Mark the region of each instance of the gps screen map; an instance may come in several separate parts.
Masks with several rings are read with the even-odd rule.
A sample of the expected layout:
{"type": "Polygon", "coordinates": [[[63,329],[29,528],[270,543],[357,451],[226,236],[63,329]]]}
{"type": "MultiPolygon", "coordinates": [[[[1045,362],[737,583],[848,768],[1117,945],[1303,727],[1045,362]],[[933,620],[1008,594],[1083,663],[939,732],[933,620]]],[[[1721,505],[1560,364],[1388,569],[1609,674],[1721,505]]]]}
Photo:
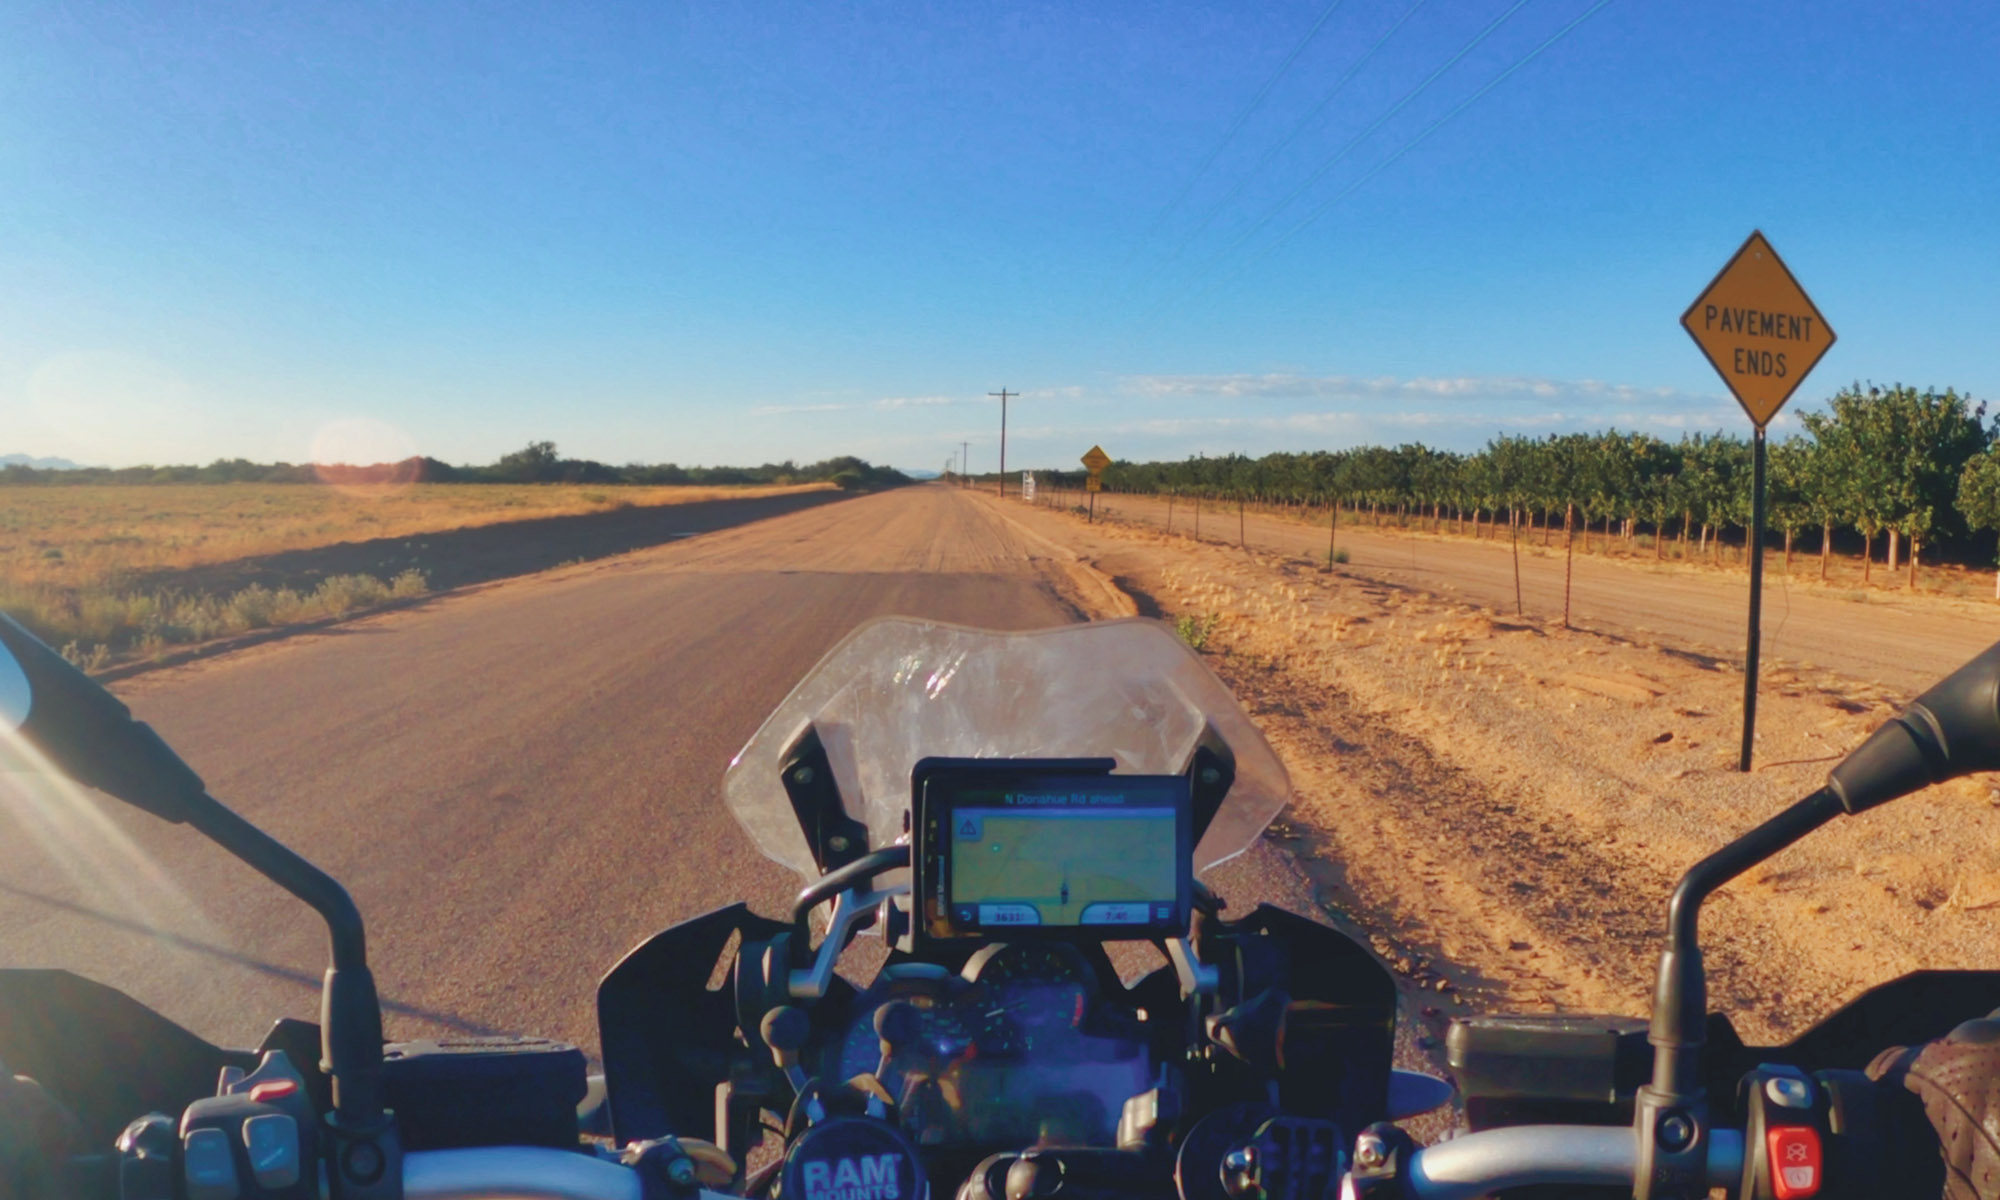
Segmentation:
{"type": "Polygon", "coordinates": [[[937,814],[945,898],[952,926],[989,931],[1029,927],[1093,929],[1106,935],[1172,928],[1183,920],[1190,852],[1185,843],[1187,781],[1177,777],[1107,776],[1029,780],[1015,787],[975,786],[956,792],[947,810],[937,814]]]}

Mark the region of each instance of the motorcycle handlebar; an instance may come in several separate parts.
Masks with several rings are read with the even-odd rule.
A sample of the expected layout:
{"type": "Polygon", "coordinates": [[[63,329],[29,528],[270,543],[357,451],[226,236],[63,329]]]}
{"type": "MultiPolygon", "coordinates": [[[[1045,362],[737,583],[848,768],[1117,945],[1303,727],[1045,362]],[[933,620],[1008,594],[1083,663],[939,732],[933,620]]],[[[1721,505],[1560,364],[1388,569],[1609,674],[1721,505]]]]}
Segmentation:
{"type": "MultiPolygon", "coordinates": [[[[1465,1135],[1413,1152],[1403,1176],[1405,1194],[1420,1200],[1471,1200],[1501,1189],[1535,1185],[1596,1185],[1630,1187],[1634,1183],[1639,1157],[1638,1136],[1628,1127],[1533,1125],[1495,1129],[1465,1135]]],[[[1735,1187],[1741,1180],[1744,1156],[1743,1134],[1738,1130],[1718,1129],[1711,1132],[1707,1169],[1709,1187],[1735,1187]]]]}
{"type": "MultiPolygon", "coordinates": [[[[639,1175],[628,1167],[576,1152],[534,1147],[504,1146],[496,1147],[410,1152],[404,1155],[403,1194],[406,1200],[642,1200],[643,1189],[639,1175]]],[[[700,1191],[698,1200],[733,1200],[717,1193],[700,1191]]]]}
{"type": "MultiPolygon", "coordinates": [[[[1474,1200],[1497,1190],[1532,1185],[1580,1185],[1631,1186],[1637,1169],[1638,1145],[1632,1129],[1616,1127],[1541,1125],[1504,1128],[1469,1134],[1414,1152],[1404,1175],[1404,1193],[1418,1200],[1474,1200]]],[[[416,1200],[643,1200],[641,1178],[628,1167],[576,1152],[530,1147],[488,1147],[407,1153],[404,1157],[404,1197],[416,1200]]],[[[1710,1187],[1734,1187],[1741,1179],[1744,1143],[1739,1130],[1713,1130],[1707,1162],[1710,1187]]],[[[701,1191],[698,1200],[733,1200],[716,1192],[701,1191]]]]}

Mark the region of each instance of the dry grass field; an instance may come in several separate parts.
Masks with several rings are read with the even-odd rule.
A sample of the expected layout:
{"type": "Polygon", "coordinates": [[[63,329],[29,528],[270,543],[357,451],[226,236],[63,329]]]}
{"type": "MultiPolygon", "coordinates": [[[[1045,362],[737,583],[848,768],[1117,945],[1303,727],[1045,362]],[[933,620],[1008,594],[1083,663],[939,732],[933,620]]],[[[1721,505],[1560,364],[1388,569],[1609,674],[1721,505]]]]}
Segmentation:
{"type": "Polygon", "coordinates": [[[223,596],[174,587],[173,575],[196,568],[340,543],[412,536],[513,521],[790,492],[796,487],[617,487],[598,485],[427,484],[373,487],[334,487],[296,484],[189,484],[136,486],[30,486],[0,488],[0,607],[91,668],[128,655],[156,653],[169,643],[196,642],[258,628],[334,616],[427,590],[422,572],[408,570],[388,579],[365,575],[339,575],[300,589],[252,587],[223,596]]]}

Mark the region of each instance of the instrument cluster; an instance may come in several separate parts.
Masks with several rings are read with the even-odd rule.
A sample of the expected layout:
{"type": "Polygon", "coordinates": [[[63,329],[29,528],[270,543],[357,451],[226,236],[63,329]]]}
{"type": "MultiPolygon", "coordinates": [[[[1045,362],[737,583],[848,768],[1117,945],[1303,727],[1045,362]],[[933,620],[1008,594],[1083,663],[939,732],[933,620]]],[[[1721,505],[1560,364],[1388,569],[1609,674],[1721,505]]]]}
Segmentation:
{"type": "Polygon", "coordinates": [[[891,1059],[911,1058],[945,1062],[983,1058],[1005,1060],[1030,1055],[1062,1031],[1080,1031],[1095,1007],[1096,982],[1092,968],[1077,949],[1062,943],[994,945],[972,958],[961,976],[897,978],[878,985],[861,998],[826,1076],[836,1082],[878,1071],[886,1048],[877,1026],[877,1015],[886,1005],[901,1004],[909,1010],[893,1021],[891,1059]]]}
{"type": "Polygon", "coordinates": [[[1058,1136],[1077,1144],[1110,1144],[1123,1101],[1147,1089],[1156,1069],[1140,1023],[1101,1001],[1097,974],[1080,949],[1062,942],[986,946],[958,974],[890,971],[857,1000],[843,1036],[827,1049],[822,1078],[835,1086],[862,1076],[874,1077],[896,1101],[904,1128],[927,1144],[970,1144],[1058,1136]]]}

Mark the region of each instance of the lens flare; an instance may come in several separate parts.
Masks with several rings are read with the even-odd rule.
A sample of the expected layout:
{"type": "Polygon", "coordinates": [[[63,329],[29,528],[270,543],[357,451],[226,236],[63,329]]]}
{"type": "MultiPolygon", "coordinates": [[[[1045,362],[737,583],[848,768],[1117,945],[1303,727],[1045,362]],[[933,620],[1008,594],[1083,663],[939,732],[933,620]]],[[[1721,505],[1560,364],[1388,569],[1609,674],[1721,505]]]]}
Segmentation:
{"type": "Polygon", "coordinates": [[[310,449],[310,460],[320,481],[347,494],[365,497],[378,497],[401,492],[419,480],[421,465],[413,438],[399,427],[373,418],[352,416],[327,423],[314,434],[310,449]]]}
{"type": "Polygon", "coordinates": [[[179,938],[192,933],[215,939],[218,932],[193,899],[106,813],[105,802],[68,779],[16,730],[0,724],[0,845],[35,845],[82,893],[159,937],[179,938]],[[161,919],[173,917],[181,928],[169,929],[161,919]]]}

